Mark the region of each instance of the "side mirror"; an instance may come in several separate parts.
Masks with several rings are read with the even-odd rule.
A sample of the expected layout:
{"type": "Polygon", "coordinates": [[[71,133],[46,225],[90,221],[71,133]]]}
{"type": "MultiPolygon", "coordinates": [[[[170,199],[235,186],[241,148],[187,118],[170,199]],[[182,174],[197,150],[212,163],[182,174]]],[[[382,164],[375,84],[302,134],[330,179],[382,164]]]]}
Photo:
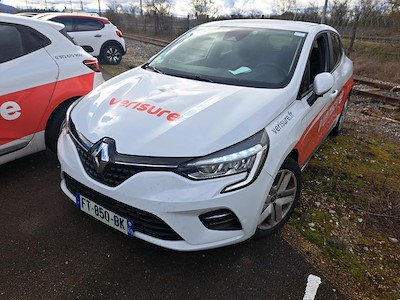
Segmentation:
{"type": "Polygon", "coordinates": [[[313,87],[313,93],[307,101],[310,106],[314,104],[318,98],[322,96],[330,90],[331,90],[334,84],[334,80],[333,76],[329,73],[327,72],[317,74],[314,80],[313,87]]]}
{"type": "Polygon", "coordinates": [[[317,75],[314,80],[313,86],[314,92],[317,96],[321,96],[328,92],[333,86],[334,84],[334,80],[333,76],[329,73],[328,72],[324,72],[317,75]]]}

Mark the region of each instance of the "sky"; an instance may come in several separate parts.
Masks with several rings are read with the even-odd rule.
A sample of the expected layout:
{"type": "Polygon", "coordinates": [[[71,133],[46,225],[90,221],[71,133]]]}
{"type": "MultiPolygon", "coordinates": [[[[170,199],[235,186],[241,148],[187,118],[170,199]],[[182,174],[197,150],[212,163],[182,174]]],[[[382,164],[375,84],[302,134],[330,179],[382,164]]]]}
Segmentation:
{"type": "MultiPolygon", "coordinates": [[[[98,11],[98,0],[17,0],[0,0],[4,4],[11,5],[20,9],[33,8],[45,9],[46,7],[49,9],[54,7],[54,9],[61,11],[65,8],[70,12],[71,6],[73,10],[81,10],[81,6],[86,11],[98,11]]],[[[217,15],[229,15],[236,10],[251,12],[254,8],[267,16],[272,14],[276,8],[276,4],[279,0],[213,0],[214,5],[217,9],[217,15]]],[[[187,16],[191,11],[190,0],[175,0],[172,10],[172,14],[179,16],[187,16]]],[[[297,4],[299,7],[303,7],[310,2],[323,6],[324,0],[297,0],[297,4]]],[[[139,0],[117,0],[118,3],[129,5],[129,3],[139,4],[139,0]]],[[[107,9],[107,2],[111,1],[100,0],[100,5],[103,12],[107,9]]]]}

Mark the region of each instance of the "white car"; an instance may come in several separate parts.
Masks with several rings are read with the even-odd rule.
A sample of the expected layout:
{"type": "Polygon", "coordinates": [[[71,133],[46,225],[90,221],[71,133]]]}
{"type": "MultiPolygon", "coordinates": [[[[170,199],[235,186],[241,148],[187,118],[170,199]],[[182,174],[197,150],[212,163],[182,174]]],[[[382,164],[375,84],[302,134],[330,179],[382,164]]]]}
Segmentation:
{"type": "Polygon", "coordinates": [[[96,86],[104,82],[97,60],[71,41],[65,32],[62,24],[6,14],[0,14],[0,157],[0,164],[10,161],[29,154],[43,150],[46,146],[55,151],[59,132],[68,106],[80,97],[86,95],[96,86]]]}
{"type": "Polygon", "coordinates": [[[34,16],[34,17],[39,19],[48,20],[61,23],[65,25],[65,29],[74,41],[90,54],[103,60],[105,63],[115,65],[120,63],[123,55],[126,53],[126,45],[121,31],[106,18],[97,15],[70,13],[45,13],[34,16]]]}
{"type": "Polygon", "coordinates": [[[186,251],[213,248],[240,242],[254,235],[264,236],[273,233],[288,220],[301,194],[301,170],[319,145],[329,133],[338,134],[342,127],[353,83],[352,62],[345,56],[338,32],[327,25],[275,20],[233,20],[206,23],[184,34],[143,65],[120,75],[107,82],[73,105],[67,113],[66,123],[58,142],[58,154],[62,171],[61,188],[79,209],[127,235],[136,237],[167,248],[186,251]]]}

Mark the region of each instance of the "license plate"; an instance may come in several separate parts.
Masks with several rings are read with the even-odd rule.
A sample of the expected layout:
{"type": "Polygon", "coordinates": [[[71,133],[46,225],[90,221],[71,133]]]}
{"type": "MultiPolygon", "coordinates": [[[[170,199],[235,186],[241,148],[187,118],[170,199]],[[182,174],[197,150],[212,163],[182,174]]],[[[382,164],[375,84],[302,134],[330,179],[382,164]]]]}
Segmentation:
{"type": "Polygon", "coordinates": [[[76,206],[81,210],[113,228],[129,236],[133,237],[133,222],[129,219],[122,217],[107,209],[99,205],[93,201],[77,193],[76,196],[76,206]]]}

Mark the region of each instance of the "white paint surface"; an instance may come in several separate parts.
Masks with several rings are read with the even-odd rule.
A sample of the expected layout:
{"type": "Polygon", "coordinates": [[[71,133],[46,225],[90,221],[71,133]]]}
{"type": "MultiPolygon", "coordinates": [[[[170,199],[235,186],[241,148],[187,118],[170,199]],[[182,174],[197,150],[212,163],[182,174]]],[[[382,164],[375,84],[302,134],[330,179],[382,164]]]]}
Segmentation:
{"type": "Polygon", "coordinates": [[[310,274],[308,277],[307,284],[303,300],[314,300],[319,286],[321,283],[321,278],[317,276],[310,274]]]}

